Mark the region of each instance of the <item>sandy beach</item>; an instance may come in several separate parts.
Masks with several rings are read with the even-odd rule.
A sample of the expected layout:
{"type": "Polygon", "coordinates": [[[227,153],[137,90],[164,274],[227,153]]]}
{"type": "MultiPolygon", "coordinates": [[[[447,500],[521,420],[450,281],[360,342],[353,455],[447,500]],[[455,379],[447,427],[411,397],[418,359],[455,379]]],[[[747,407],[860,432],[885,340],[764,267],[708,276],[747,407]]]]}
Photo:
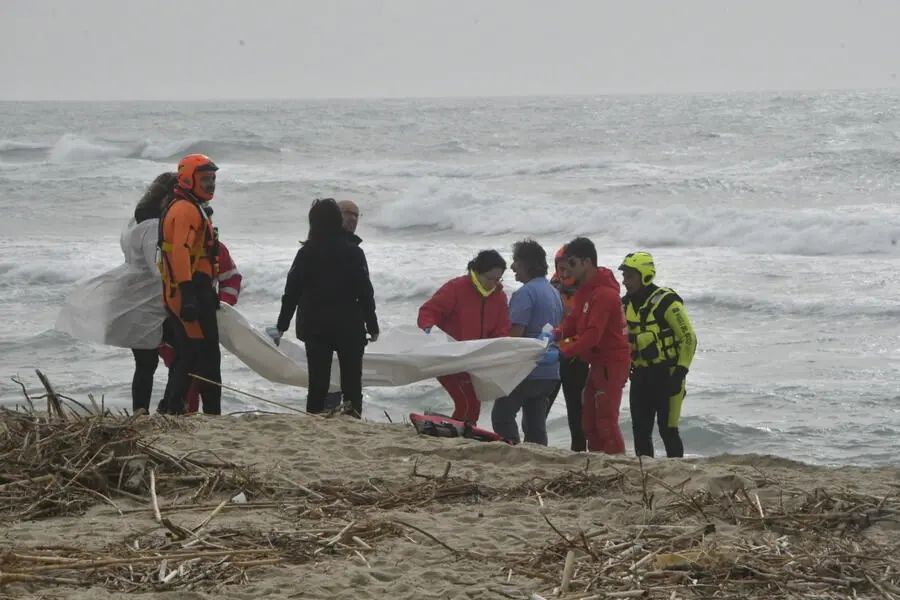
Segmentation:
{"type": "Polygon", "coordinates": [[[121,598],[218,599],[422,599],[569,598],[818,597],[900,598],[896,493],[898,469],[819,468],[769,456],[725,456],[691,461],[575,454],[559,449],[418,436],[411,425],[374,423],[345,418],[263,413],[217,417],[69,417],[46,424],[24,414],[4,411],[0,438],[4,464],[0,500],[4,522],[0,544],[0,596],[14,598],[117,599],[121,598]]]}

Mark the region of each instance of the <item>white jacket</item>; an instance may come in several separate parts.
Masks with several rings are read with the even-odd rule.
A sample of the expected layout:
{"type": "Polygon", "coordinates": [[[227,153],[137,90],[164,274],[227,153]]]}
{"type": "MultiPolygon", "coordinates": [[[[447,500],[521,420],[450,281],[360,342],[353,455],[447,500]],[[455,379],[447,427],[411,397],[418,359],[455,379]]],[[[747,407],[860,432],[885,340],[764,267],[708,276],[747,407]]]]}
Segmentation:
{"type": "Polygon", "coordinates": [[[104,273],[78,282],[58,317],[55,328],[82,341],[127,348],[150,349],[157,347],[162,342],[162,325],[166,315],[162,295],[162,280],[155,263],[159,219],[150,219],[137,224],[132,217],[121,234],[120,243],[126,263],[104,273]]]}

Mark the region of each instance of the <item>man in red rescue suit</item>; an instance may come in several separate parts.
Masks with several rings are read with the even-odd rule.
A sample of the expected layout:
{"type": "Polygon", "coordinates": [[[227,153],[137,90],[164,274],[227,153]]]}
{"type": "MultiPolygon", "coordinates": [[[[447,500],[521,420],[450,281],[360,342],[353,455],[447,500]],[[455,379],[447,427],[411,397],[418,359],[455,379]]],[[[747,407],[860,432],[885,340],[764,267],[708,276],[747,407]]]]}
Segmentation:
{"type": "MultiPolygon", "coordinates": [[[[219,240],[217,261],[218,265],[218,274],[216,278],[218,285],[218,298],[220,302],[233,306],[237,304],[242,282],[242,275],[234,262],[226,245],[219,240]]],[[[190,414],[198,412],[200,399],[200,382],[194,379],[185,399],[186,413],[190,414]]],[[[158,348],[158,353],[162,357],[167,368],[171,369],[175,361],[175,348],[164,341],[158,348]]],[[[212,218],[213,210],[209,203],[203,203],[202,206],[208,217],[212,218]]]]}
{"type": "Polygon", "coordinates": [[[582,399],[582,424],[588,451],[621,454],[626,451],[619,423],[619,414],[623,388],[628,378],[631,365],[631,353],[627,338],[625,317],[620,297],[620,287],[611,270],[597,266],[597,252],[592,240],[579,236],[567,244],[565,254],[568,272],[578,283],[571,310],[556,333],[559,340],[559,351],[563,358],[577,357],[589,364],[589,372],[582,399]]]}
{"type": "Polygon", "coordinates": [[[185,408],[184,400],[193,381],[189,374],[194,373],[214,383],[200,382],[203,412],[207,414],[221,414],[221,358],[216,313],[219,303],[214,283],[218,273],[217,255],[218,247],[217,235],[208,216],[202,207],[202,203],[211,201],[214,195],[217,167],[209,157],[201,154],[185,156],[178,164],[178,177],[173,198],[160,219],[160,270],[162,275],[164,300],[174,335],[175,362],[170,369],[169,380],[160,409],[162,413],[181,414],[185,408]]]}

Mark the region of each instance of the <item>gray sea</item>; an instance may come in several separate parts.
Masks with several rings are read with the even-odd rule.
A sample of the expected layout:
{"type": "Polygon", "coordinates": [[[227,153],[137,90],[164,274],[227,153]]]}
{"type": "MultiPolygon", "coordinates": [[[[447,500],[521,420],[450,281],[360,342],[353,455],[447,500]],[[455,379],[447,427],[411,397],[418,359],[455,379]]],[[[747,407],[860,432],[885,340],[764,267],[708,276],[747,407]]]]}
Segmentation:
{"type": "MultiPolygon", "coordinates": [[[[23,396],[11,377],[21,376],[30,390],[40,389],[33,368],[41,368],[61,392],[81,399],[91,392],[112,406],[130,407],[131,354],[127,350],[82,344],[52,329],[59,308],[76,281],[122,263],[118,238],[146,184],[188,152],[206,152],[220,165],[215,221],[245,277],[239,310],[261,326],[274,323],[287,270],[306,229],[306,213],[313,197],[354,198],[362,208],[360,233],[371,265],[382,327],[414,323],[418,305],[445,280],[460,273],[477,250],[493,246],[509,256],[511,243],[529,235],[553,252],[573,235],[589,235],[598,246],[601,262],[615,268],[625,253],[641,248],[656,255],[659,282],[681,292],[699,337],[699,350],[690,373],[682,429],[688,454],[767,453],[822,464],[896,465],[900,431],[898,381],[900,318],[898,171],[900,152],[900,92],[862,92],[554,98],[163,103],[0,103],[0,403],[16,404],[23,396]]],[[[452,404],[434,380],[404,387],[366,389],[365,419],[399,420],[410,411],[449,409],[452,404]]],[[[267,382],[226,352],[223,367],[225,384],[274,400],[304,406],[305,390],[267,382]]],[[[551,445],[569,447],[565,408],[560,398],[549,419],[551,445]]],[[[226,391],[224,411],[248,410],[256,400],[226,391]]],[[[631,452],[626,390],[621,423],[631,452]]],[[[166,368],[159,367],[156,396],[162,393],[166,368]]],[[[489,427],[489,407],[484,407],[481,425],[489,427]]],[[[508,272],[507,292],[517,286],[508,272]]]]}

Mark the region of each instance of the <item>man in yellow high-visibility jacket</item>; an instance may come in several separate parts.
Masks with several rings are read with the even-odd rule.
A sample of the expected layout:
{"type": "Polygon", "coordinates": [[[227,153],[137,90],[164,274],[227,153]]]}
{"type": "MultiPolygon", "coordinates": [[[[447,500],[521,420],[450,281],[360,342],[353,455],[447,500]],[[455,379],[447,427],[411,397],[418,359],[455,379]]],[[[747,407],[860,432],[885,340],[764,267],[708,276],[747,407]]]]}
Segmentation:
{"type": "Polygon", "coordinates": [[[644,251],[627,254],[619,268],[627,293],[623,298],[632,356],[631,384],[629,397],[636,455],[654,457],[652,434],[655,420],[668,457],[683,457],[684,450],[678,427],[682,406],[686,392],[685,383],[697,346],[697,339],[681,298],[675,291],[655,285],[656,269],[652,255],[644,251]]]}

